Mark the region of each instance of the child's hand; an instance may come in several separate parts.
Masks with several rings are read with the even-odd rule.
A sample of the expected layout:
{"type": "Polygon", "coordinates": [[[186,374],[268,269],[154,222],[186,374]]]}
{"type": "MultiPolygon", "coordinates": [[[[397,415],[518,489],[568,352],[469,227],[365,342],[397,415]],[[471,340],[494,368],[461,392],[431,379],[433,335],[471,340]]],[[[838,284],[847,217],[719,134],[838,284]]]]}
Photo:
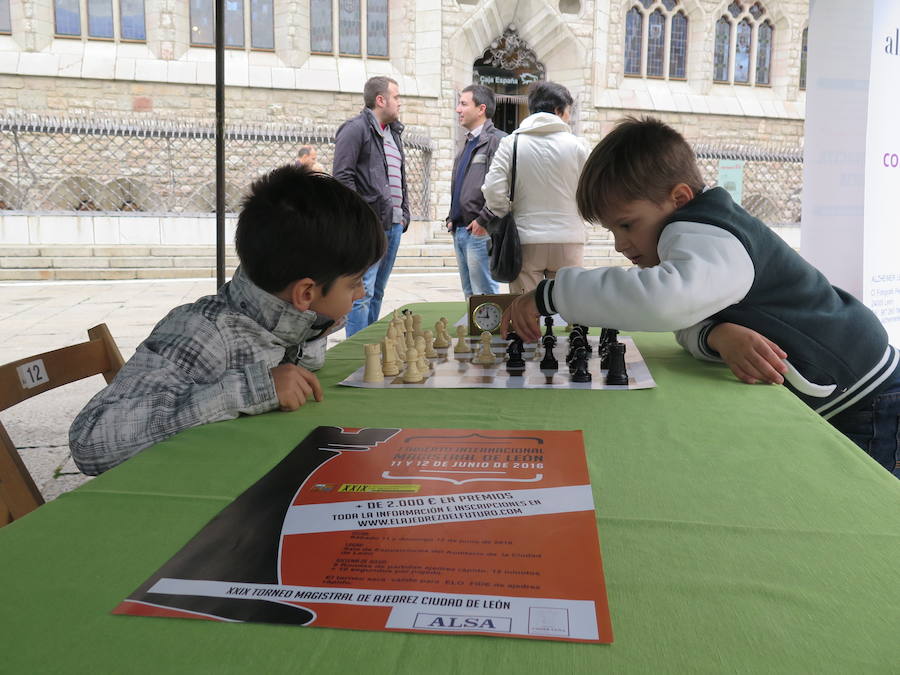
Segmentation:
{"type": "Polygon", "coordinates": [[[751,329],[736,324],[724,322],[714,327],[707,336],[707,344],[719,353],[721,357],[738,379],[750,384],[760,381],[769,383],[782,384],[784,380],[781,374],[787,372],[787,367],[783,360],[788,356],[778,345],[751,329]]]}
{"type": "Polygon", "coordinates": [[[293,411],[305,404],[311,396],[317,401],[321,401],[323,397],[322,388],[316,376],[310,371],[294,364],[286,363],[271,369],[274,384],[281,411],[293,411]]]}
{"type": "Polygon", "coordinates": [[[514,331],[526,342],[537,342],[541,336],[539,321],[540,315],[538,311],[534,297],[534,291],[516,297],[503,313],[501,320],[501,329],[502,335],[505,339],[510,331],[514,331]]]}

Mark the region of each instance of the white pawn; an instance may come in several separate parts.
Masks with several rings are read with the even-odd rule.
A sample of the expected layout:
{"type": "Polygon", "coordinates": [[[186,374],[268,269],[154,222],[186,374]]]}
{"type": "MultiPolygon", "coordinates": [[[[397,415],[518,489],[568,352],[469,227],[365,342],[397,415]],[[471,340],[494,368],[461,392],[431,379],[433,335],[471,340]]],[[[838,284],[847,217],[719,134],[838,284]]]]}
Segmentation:
{"type": "Polygon", "coordinates": [[[439,321],[435,323],[433,347],[436,348],[448,348],[450,345],[449,337],[445,337],[444,325],[439,321]]]}
{"type": "Polygon", "coordinates": [[[542,360],[541,345],[539,341],[535,346],[533,356],[533,360],[538,361],[542,360]]]}
{"type": "Polygon", "coordinates": [[[382,382],[384,378],[380,357],[381,351],[380,343],[364,344],[365,363],[365,367],[363,379],[364,382],[382,382]]]}
{"type": "Polygon", "coordinates": [[[429,330],[425,330],[423,334],[425,343],[425,356],[429,358],[434,358],[439,356],[434,347],[434,342],[435,342],[433,333],[429,330]]]}
{"type": "Polygon", "coordinates": [[[415,337],[415,347],[417,354],[417,366],[422,373],[426,372],[429,366],[426,357],[426,346],[424,337],[415,337]]]}
{"type": "Polygon", "coordinates": [[[468,353],[472,351],[472,349],[468,344],[466,340],[466,329],[462,325],[458,326],[456,331],[457,337],[457,342],[454,348],[454,353],[468,353]]]}
{"type": "Polygon", "coordinates": [[[422,382],[423,377],[417,366],[417,359],[418,355],[414,347],[411,349],[407,350],[406,359],[406,367],[403,374],[403,383],[417,383],[422,382]]]}
{"type": "Polygon", "coordinates": [[[491,340],[492,336],[490,332],[486,331],[481,333],[480,342],[480,350],[473,359],[473,363],[487,365],[495,364],[496,358],[491,349],[491,340]]]}
{"type": "Polygon", "coordinates": [[[382,369],[384,376],[393,377],[399,374],[400,370],[397,361],[397,351],[392,340],[385,338],[382,344],[383,360],[382,365],[382,369]]]}

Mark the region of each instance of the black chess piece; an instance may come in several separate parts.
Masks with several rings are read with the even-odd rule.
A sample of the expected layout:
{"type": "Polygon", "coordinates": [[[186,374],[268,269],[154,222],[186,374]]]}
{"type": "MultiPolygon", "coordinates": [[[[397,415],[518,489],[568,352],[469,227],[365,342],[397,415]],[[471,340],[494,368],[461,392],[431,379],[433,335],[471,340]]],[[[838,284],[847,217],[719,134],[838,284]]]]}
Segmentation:
{"type": "Polygon", "coordinates": [[[573,372],[574,367],[573,362],[577,348],[584,348],[584,339],[580,331],[576,329],[572,331],[569,336],[569,349],[566,356],[566,362],[569,366],[570,372],[573,372]]]}
{"type": "Polygon", "coordinates": [[[526,366],[523,356],[524,347],[522,339],[515,332],[510,332],[507,336],[510,341],[506,351],[508,355],[506,367],[508,372],[515,372],[520,375],[524,370],[526,366]]]}
{"type": "Polygon", "coordinates": [[[554,321],[552,316],[546,316],[544,320],[544,324],[546,329],[544,335],[544,337],[550,336],[553,337],[553,331],[554,321]]]}
{"type": "Polygon", "coordinates": [[[608,385],[623,386],[628,384],[628,376],[625,363],[625,356],[626,346],[622,343],[617,342],[610,344],[608,357],[609,365],[605,382],[608,385]]]}
{"type": "Polygon", "coordinates": [[[542,343],[544,350],[544,355],[540,363],[540,370],[558,370],[559,366],[558,362],[553,352],[556,341],[555,335],[545,335],[542,339],[542,343]]]}
{"type": "Polygon", "coordinates": [[[587,350],[582,346],[576,349],[572,363],[574,367],[571,378],[571,382],[589,382],[593,379],[587,368],[587,350]]]}
{"type": "Polygon", "coordinates": [[[598,354],[601,360],[600,365],[601,369],[605,370],[609,368],[609,358],[610,346],[617,343],[618,330],[605,328],[601,330],[600,342],[598,354]]]}
{"type": "Polygon", "coordinates": [[[592,355],[593,350],[588,339],[589,331],[589,327],[585,325],[577,324],[576,323],[575,327],[581,334],[584,340],[584,346],[586,350],[588,358],[592,355]]]}

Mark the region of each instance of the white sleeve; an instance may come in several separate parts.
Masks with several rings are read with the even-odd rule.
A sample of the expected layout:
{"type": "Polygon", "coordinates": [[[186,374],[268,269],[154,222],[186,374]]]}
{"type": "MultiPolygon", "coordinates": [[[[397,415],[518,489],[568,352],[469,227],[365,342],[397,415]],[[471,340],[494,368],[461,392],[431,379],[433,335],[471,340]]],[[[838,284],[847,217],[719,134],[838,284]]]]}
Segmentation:
{"type": "Polygon", "coordinates": [[[572,267],[559,270],[552,291],[552,304],[563,318],[572,323],[628,330],[659,331],[674,331],[688,327],[741,300],[750,289],[754,279],[754,267],[748,252],[736,237],[724,229],[706,224],[677,221],[666,226],[658,242],[660,264],[645,269],[617,267],[590,269],[572,267]]]}
{"type": "Polygon", "coordinates": [[[511,168],[512,150],[514,135],[510,134],[501,140],[495,153],[481,189],[485,199],[485,205],[496,217],[501,217],[507,214],[510,206],[509,199],[509,173],[511,168]]]}
{"type": "Polygon", "coordinates": [[[680,329],[675,331],[675,337],[680,346],[696,358],[702,360],[722,363],[722,359],[717,354],[706,345],[706,336],[711,328],[720,323],[712,320],[704,320],[686,328],[680,329]]]}

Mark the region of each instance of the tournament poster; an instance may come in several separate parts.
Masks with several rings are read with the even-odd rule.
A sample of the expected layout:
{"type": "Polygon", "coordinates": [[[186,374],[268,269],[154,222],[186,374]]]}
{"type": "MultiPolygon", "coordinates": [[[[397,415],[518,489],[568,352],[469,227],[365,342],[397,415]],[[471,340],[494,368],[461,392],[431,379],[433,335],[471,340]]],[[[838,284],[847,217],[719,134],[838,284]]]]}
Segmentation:
{"type": "Polygon", "coordinates": [[[273,469],[225,508],[171,559],[114,610],[115,614],[276,623],[370,630],[483,635],[603,643],[613,642],[592,493],[581,431],[496,431],[451,429],[343,428],[322,426],[312,432],[273,469]]]}

